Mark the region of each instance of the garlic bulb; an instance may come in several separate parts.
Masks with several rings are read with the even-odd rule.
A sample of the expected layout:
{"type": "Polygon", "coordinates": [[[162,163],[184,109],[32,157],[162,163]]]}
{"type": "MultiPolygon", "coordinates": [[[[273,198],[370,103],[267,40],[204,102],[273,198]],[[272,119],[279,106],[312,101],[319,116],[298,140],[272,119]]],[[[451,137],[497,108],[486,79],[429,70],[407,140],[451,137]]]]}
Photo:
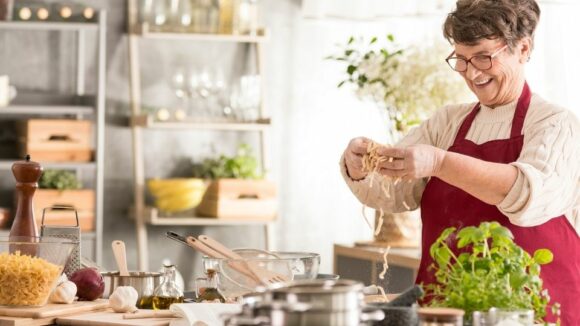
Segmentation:
{"type": "Polygon", "coordinates": [[[77,291],[77,286],[71,281],[66,280],[60,283],[51,294],[49,298],[50,302],[57,303],[62,303],[69,304],[73,302],[75,298],[77,291]]]}
{"type": "Polygon", "coordinates": [[[112,309],[116,312],[133,312],[137,310],[136,305],[138,298],[138,293],[133,287],[129,286],[121,286],[116,288],[109,298],[109,304],[112,309]]]}

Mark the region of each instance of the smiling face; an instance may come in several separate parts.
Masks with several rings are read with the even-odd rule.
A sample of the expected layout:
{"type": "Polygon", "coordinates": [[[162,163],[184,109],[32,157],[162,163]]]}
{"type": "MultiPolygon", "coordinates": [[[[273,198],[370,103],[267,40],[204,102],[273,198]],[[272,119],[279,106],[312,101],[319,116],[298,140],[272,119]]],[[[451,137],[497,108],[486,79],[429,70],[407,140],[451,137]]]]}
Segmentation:
{"type": "MultiPolygon", "coordinates": [[[[494,108],[506,104],[518,99],[525,81],[524,68],[530,53],[531,39],[525,38],[516,44],[515,49],[506,49],[497,53],[492,60],[492,67],[487,70],[480,70],[476,68],[470,63],[467,68],[467,71],[460,73],[465,80],[468,86],[477,97],[482,104],[494,108]]],[[[505,44],[501,39],[484,39],[473,45],[455,44],[455,52],[454,56],[465,59],[469,59],[477,55],[491,55],[502,48],[505,44]]]]}

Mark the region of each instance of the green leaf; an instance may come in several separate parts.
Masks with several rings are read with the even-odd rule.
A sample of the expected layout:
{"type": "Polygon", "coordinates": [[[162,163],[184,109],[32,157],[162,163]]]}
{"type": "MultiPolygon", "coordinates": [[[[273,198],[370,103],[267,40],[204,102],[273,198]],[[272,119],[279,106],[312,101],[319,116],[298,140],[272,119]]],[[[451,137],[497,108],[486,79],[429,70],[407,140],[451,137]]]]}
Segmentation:
{"type": "Polygon", "coordinates": [[[388,34],[387,37],[388,40],[392,42],[394,41],[394,38],[393,34],[388,34]]]}
{"type": "Polygon", "coordinates": [[[357,70],[357,67],[353,65],[349,65],[347,68],[347,72],[350,76],[351,75],[357,70]]]}
{"type": "Polygon", "coordinates": [[[346,81],[341,81],[337,86],[337,88],[339,88],[344,85],[346,81]]]}
{"type": "Polygon", "coordinates": [[[550,250],[546,249],[539,249],[534,252],[533,260],[534,259],[538,264],[542,265],[547,264],[553,261],[553,254],[550,250]]]}
{"type": "Polygon", "coordinates": [[[355,39],[354,36],[351,36],[348,41],[347,44],[349,45],[353,43],[355,39]]]}
{"type": "Polygon", "coordinates": [[[344,51],[346,52],[344,53],[346,57],[347,56],[348,57],[349,56],[354,52],[355,52],[354,50],[350,49],[344,51]]]}
{"type": "Polygon", "coordinates": [[[438,248],[435,252],[435,259],[441,268],[445,266],[449,263],[451,256],[450,251],[446,248],[438,248]]]}
{"type": "Polygon", "coordinates": [[[372,44],[376,42],[377,41],[377,37],[373,37],[370,41],[369,45],[370,44],[372,44]]]}

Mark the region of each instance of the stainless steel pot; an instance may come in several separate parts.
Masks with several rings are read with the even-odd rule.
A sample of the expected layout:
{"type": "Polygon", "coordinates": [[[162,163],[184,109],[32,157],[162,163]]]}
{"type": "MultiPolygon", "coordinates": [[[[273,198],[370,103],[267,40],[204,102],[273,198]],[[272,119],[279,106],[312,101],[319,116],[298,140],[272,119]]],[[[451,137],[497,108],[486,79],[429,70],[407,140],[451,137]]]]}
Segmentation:
{"type": "Polygon", "coordinates": [[[242,313],[227,320],[226,325],[236,326],[247,325],[293,326],[319,325],[336,326],[358,326],[365,322],[384,319],[384,314],[380,309],[363,313],[362,309],[363,305],[362,283],[349,280],[313,280],[311,281],[300,281],[286,287],[265,292],[260,299],[254,300],[255,304],[248,304],[242,313]]]}
{"type": "Polygon", "coordinates": [[[118,272],[101,272],[105,283],[105,289],[103,294],[103,298],[108,298],[118,286],[131,286],[137,290],[138,296],[137,307],[141,309],[152,309],[152,297],[154,289],[161,283],[162,273],[156,272],[130,272],[128,276],[120,276],[118,272]]]}

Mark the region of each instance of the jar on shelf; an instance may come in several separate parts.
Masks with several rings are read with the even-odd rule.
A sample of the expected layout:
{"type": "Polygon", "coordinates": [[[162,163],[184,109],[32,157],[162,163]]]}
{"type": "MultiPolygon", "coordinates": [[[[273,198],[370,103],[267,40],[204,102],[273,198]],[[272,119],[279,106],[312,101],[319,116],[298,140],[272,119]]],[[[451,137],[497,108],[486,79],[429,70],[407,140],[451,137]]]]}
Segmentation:
{"type": "Polygon", "coordinates": [[[419,322],[419,326],[463,326],[463,317],[465,312],[461,309],[447,308],[420,308],[418,311],[419,322]]]}
{"type": "Polygon", "coordinates": [[[186,32],[191,29],[192,21],[192,8],[190,0],[171,0],[170,7],[170,20],[171,28],[178,32],[186,32]]]}
{"type": "Polygon", "coordinates": [[[218,33],[223,34],[232,34],[233,26],[234,2],[234,0],[219,0],[219,22],[218,33]]]}
{"type": "Polygon", "coordinates": [[[236,34],[251,35],[255,35],[258,33],[259,15],[258,0],[237,0],[234,9],[235,9],[233,17],[233,33],[236,34]]]}
{"type": "Polygon", "coordinates": [[[184,295],[177,285],[175,280],[176,274],[176,270],[174,265],[165,265],[163,273],[163,280],[161,284],[154,290],[153,295],[153,310],[165,310],[169,309],[170,305],[174,303],[184,303],[184,295]]]}

